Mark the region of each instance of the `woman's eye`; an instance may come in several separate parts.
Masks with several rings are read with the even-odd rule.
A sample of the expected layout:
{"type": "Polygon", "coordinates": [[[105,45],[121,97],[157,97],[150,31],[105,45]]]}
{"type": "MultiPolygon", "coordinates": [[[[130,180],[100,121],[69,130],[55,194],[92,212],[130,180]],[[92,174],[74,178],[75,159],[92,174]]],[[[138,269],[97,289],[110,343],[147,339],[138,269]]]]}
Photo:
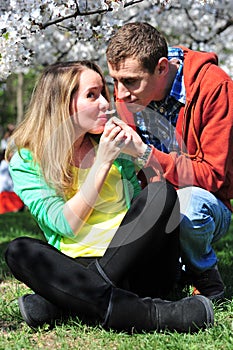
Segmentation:
{"type": "Polygon", "coordinates": [[[95,96],[96,95],[92,92],[89,92],[87,96],[89,98],[94,98],[95,96]]]}

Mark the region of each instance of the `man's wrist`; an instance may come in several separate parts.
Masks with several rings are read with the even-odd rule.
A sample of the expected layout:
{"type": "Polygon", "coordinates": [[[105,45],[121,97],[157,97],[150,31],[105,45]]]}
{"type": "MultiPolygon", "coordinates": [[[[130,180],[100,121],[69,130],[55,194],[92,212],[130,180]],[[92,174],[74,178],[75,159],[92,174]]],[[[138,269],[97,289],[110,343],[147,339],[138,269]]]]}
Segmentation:
{"type": "Polygon", "coordinates": [[[136,164],[141,168],[143,168],[146,164],[148,160],[152,150],[152,147],[150,145],[146,145],[146,148],[143,154],[135,159],[136,160],[136,164]]]}

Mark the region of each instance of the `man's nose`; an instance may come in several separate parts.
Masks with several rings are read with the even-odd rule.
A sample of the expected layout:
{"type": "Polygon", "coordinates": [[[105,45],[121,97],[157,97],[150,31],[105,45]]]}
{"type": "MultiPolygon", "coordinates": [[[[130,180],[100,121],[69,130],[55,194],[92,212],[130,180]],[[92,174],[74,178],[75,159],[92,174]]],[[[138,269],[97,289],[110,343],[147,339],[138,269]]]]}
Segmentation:
{"type": "Polygon", "coordinates": [[[129,91],[125,86],[125,85],[119,82],[118,81],[117,88],[117,96],[118,98],[123,100],[124,99],[130,96],[130,92],[129,91]]]}

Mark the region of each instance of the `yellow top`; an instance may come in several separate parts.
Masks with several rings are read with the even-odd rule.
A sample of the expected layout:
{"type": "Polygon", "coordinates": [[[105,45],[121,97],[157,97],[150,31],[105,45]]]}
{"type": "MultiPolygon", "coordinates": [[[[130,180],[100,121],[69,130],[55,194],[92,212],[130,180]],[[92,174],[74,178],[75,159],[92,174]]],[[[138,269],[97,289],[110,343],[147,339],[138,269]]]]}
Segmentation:
{"type": "MultiPolygon", "coordinates": [[[[86,257],[98,257],[103,256],[109,244],[122,221],[127,211],[122,179],[118,168],[113,164],[102,188],[93,210],[89,218],[75,238],[61,237],[60,250],[67,255],[74,258],[79,256],[86,257]]],[[[71,198],[81,187],[90,169],[82,169],[73,167],[77,188],[74,188],[72,193],[69,194],[67,199],[71,198]]]]}

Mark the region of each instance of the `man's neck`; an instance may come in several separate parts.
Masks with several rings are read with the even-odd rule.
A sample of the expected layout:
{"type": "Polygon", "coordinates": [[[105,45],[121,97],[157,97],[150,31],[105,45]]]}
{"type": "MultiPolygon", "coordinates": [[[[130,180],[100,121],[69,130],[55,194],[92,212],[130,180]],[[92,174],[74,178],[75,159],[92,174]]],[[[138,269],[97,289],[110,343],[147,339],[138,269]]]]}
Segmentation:
{"type": "Polygon", "coordinates": [[[169,95],[171,89],[175,78],[179,67],[180,63],[178,59],[174,58],[169,61],[169,70],[168,81],[167,85],[166,94],[164,98],[166,98],[167,95],[169,95]]]}

